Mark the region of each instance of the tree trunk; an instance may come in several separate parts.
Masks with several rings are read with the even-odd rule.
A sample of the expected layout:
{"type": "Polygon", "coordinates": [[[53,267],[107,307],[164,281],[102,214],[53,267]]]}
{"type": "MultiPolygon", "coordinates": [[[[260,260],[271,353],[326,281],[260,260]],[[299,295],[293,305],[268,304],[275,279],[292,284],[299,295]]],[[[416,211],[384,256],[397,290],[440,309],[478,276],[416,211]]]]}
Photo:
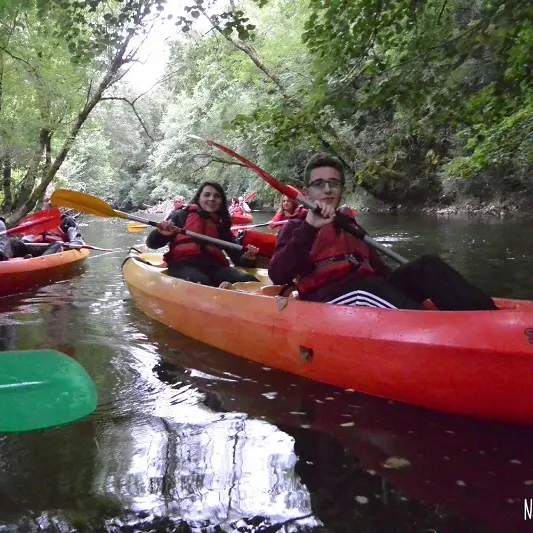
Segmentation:
{"type": "Polygon", "coordinates": [[[4,197],[3,202],[1,208],[1,213],[4,213],[10,211],[12,206],[11,179],[12,169],[11,165],[11,161],[9,153],[6,153],[1,161],[2,173],[2,186],[4,197]]]}
{"type": "MultiPolygon", "coordinates": [[[[12,206],[12,209],[16,210],[21,207],[27,202],[31,195],[38,177],[39,171],[39,166],[42,160],[42,157],[45,151],[46,145],[49,141],[50,131],[44,128],[42,128],[39,134],[39,141],[38,145],[35,149],[34,154],[31,160],[30,165],[23,179],[20,183],[18,192],[12,206]]],[[[10,224],[12,221],[12,216],[7,220],[10,224]]]]}
{"type": "MultiPolygon", "coordinates": [[[[64,142],[54,160],[50,165],[45,165],[47,169],[40,182],[32,191],[26,200],[22,203],[17,202],[17,207],[8,219],[8,224],[14,224],[18,222],[34,208],[36,204],[56,175],[60,167],[66,158],[81,128],[94,108],[101,100],[105,90],[113,84],[115,76],[120,68],[124,63],[124,56],[132,36],[130,33],[117,53],[108,71],[102,80],[95,92],[78,115],[71,129],[67,138],[64,142]]],[[[42,147],[39,157],[39,163],[46,148],[46,142],[42,147]]]]}

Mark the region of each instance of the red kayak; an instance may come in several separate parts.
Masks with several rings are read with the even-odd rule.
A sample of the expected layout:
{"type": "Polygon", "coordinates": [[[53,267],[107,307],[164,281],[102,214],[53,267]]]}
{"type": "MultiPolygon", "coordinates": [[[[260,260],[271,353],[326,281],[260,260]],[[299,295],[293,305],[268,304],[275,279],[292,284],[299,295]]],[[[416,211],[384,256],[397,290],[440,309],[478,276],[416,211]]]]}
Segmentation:
{"type": "Polygon", "coordinates": [[[235,213],[231,215],[231,220],[233,225],[242,225],[249,224],[253,223],[253,217],[251,214],[245,213],[235,213]]]}
{"type": "Polygon", "coordinates": [[[202,285],[167,276],[162,265],[162,254],[147,254],[137,257],[132,255],[124,264],[123,270],[126,283],[136,305],[148,315],[185,335],[236,355],[310,379],[406,403],[457,414],[521,424],[533,424],[533,301],[496,300],[499,311],[412,311],[340,306],[278,297],[282,287],[270,285],[265,271],[255,270],[254,275],[262,281],[234,284],[230,290],[202,285]]]}
{"type": "Polygon", "coordinates": [[[253,245],[259,248],[259,253],[264,256],[270,258],[273,256],[276,242],[277,234],[267,233],[251,230],[232,230],[237,239],[237,242],[243,246],[253,245]]]}
{"type": "Polygon", "coordinates": [[[0,297],[26,291],[34,287],[45,285],[66,277],[79,269],[89,254],[89,250],[83,249],[79,250],[70,250],[54,254],[28,259],[17,259],[0,262],[0,297]]]}

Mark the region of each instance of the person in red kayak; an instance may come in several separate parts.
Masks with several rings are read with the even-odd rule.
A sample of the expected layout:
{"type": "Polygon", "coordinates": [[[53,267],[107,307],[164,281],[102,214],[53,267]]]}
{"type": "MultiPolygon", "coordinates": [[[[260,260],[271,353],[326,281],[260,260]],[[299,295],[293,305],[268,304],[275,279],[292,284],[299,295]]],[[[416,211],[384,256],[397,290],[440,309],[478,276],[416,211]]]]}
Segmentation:
{"type": "Polygon", "coordinates": [[[281,229],[281,225],[274,223],[283,221],[288,220],[296,216],[301,208],[299,207],[298,203],[289,197],[284,194],[281,199],[279,207],[276,213],[272,219],[269,228],[277,231],[281,229]]]}
{"type": "MultiPolygon", "coordinates": [[[[308,161],[304,171],[305,193],[321,208],[321,215],[303,209],[297,217],[287,222],[278,236],[274,255],[269,266],[269,276],[274,284],[285,285],[294,283],[302,300],[350,306],[360,306],[390,309],[424,309],[423,302],[429,299],[439,310],[493,310],[497,308],[492,299],[465,279],[457,271],[437,257],[430,255],[423,256],[393,271],[381,260],[376,251],[361,240],[341,229],[335,221],[337,209],[340,203],[345,182],[343,167],[339,160],[326,154],[317,154],[308,161]]],[[[351,223],[355,229],[359,226],[352,217],[351,223]]]]}
{"type": "Polygon", "coordinates": [[[185,200],[184,196],[180,195],[173,200],[173,208],[164,216],[165,220],[169,218],[174,212],[184,207],[185,205],[185,200]]]}
{"type": "MultiPolygon", "coordinates": [[[[37,235],[26,236],[22,238],[16,237],[10,237],[8,238],[4,235],[0,235],[0,261],[4,261],[16,258],[30,258],[53,254],[64,250],[62,243],[67,242],[77,245],[83,245],[84,242],[80,235],[74,218],[67,215],[62,215],[61,220],[61,225],[57,228],[44,233],[37,235]],[[49,247],[39,246],[32,246],[32,244],[40,244],[43,243],[48,243],[49,247]]],[[[0,232],[6,231],[5,219],[0,216],[0,232]]]]}
{"type": "Polygon", "coordinates": [[[242,209],[243,213],[247,214],[251,213],[251,209],[244,199],[244,197],[240,196],[238,199],[238,206],[242,209]]]}
{"type": "MultiPolygon", "coordinates": [[[[258,281],[255,277],[233,268],[220,248],[178,233],[177,227],[197,233],[234,243],[235,239],[231,231],[231,222],[225,193],[220,183],[207,181],[202,184],[189,205],[176,211],[166,220],[160,223],[147,237],[146,244],[149,248],[160,248],[168,244],[170,250],[163,256],[168,266],[168,274],[175,277],[211,286],[218,286],[223,282],[258,281]]],[[[228,250],[227,253],[235,265],[254,268],[258,248],[250,245],[244,254],[238,251],[228,250]]]]}

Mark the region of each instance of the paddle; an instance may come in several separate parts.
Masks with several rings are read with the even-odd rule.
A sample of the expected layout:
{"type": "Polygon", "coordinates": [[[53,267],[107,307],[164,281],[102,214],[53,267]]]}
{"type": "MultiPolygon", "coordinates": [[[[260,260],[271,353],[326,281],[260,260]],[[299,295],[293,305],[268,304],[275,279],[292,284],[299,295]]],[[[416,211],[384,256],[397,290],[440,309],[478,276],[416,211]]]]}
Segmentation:
{"type": "Polygon", "coordinates": [[[264,223],[252,224],[251,225],[233,226],[230,228],[233,230],[238,230],[249,229],[268,226],[273,225],[271,226],[276,226],[285,224],[288,220],[284,220],[280,221],[273,221],[275,222],[269,221],[264,223]]]}
{"type": "MultiPolygon", "coordinates": [[[[103,217],[112,217],[128,219],[155,227],[160,223],[138,216],[115,210],[106,202],[98,198],[84,193],[62,189],[58,189],[52,194],[51,201],[55,205],[70,207],[88,214],[91,214],[103,217]]],[[[243,252],[248,248],[239,245],[186,230],[177,227],[178,233],[183,234],[195,239],[207,242],[221,248],[227,249],[231,249],[243,252]]]]}
{"type": "MultiPolygon", "coordinates": [[[[211,146],[215,147],[236,159],[255,172],[270,185],[281,193],[319,214],[320,210],[314,202],[296,192],[294,188],[283,184],[258,166],[232,150],[220,144],[213,141],[207,140],[195,135],[188,134],[187,136],[204,142],[211,146]]],[[[337,212],[335,222],[343,229],[359,238],[369,245],[401,264],[409,263],[407,259],[369,237],[363,229],[358,226],[353,226],[353,219],[341,213],[337,212]]]]}
{"type": "MultiPolygon", "coordinates": [[[[286,224],[287,220],[277,221],[274,222],[268,221],[269,222],[248,225],[234,226],[231,227],[232,230],[250,229],[272,225],[281,225],[286,224]]],[[[135,222],[129,222],[127,225],[127,230],[131,233],[136,233],[141,232],[148,228],[148,225],[135,222]]]]}
{"type": "Polygon", "coordinates": [[[59,226],[61,222],[61,217],[59,209],[55,208],[51,208],[25,217],[18,225],[5,231],[0,232],[0,236],[9,235],[13,233],[24,234],[37,234],[45,232],[59,226]]]}
{"type": "Polygon", "coordinates": [[[257,193],[255,192],[253,192],[244,197],[244,202],[247,202],[252,200],[256,197],[257,193]]]}
{"type": "Polygon", "coordinates": [[[141,232],[150,227],[148,225],[136,222],[128,222],[127,227],[128,232],[132,233],[136,233],[141,232]]]}
{"type": "MultiPolygon", "coordinates": [[[[86,244],[76,244],[65,242],[57,241],[57,243],[61,244],[63,247],[73,249],[88,249],[92,250],[108,252],[112,252],[119,251],[118,249],[112,249],[104,248],[86,244]]],[[[26,242],[26,244],[30,246],[41,247],[47,247],[52,244],[56,244],[56,242],[52,243],[38,243],[26,242]]]]}
{"type": "Polygon", "coordinates": [[[94,384],[82,366],[73,359],[62,353],[51,350],[0,352],[0,432],[19,432],[40,429],[65,424],[87,416],[95,410],[97,403],[97,396],[94,384]]]}

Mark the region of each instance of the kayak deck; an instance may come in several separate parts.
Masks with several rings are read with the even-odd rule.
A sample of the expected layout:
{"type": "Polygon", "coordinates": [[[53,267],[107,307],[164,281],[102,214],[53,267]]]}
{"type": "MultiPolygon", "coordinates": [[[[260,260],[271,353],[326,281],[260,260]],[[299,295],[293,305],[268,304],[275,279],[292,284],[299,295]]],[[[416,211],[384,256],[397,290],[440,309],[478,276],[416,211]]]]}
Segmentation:
{"type": "Polygon", "coordinates": [[[149,316],[192,338],[261,364],[294,373],[307,378],[411,404],[449,412],[516,423],[533,423],[533,301],[497,300],[500,311],[453,312],[394,310],[348,307],[308,302],[273,296],[279,289],[268,285],[266,271],[259,271],[262,283],[235,284],[234,288],[245,288],[251,292],[209,287],[166,276],[160,254],[146,254],[127,260],[124,266],[124,277],[135,304],[149,316]],[[141,261],[159,263],[154,266],[141,261]]]}

